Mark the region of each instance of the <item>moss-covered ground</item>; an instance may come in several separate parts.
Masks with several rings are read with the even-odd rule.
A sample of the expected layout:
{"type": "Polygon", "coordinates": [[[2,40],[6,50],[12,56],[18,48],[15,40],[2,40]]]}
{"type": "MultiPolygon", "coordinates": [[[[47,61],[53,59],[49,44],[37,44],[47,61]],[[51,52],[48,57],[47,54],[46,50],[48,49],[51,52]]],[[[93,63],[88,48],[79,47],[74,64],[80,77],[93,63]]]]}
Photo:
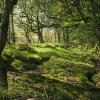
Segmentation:
{"type": "Polygon", "coordinates": [[[87,75],[88,71],[93,67],[94,67],[93,63],[91,62],[89,58],[91,54],[91,52],[86,50],[82,50],[77,48],[73,48],[64,49],[62,45],[54,44],[43,44],[25,45],[22,44],[14,46],[7,45],[3,53],[3,57],[6,61],[5,66],[9,67],[8,68],[8,81],[9,87],[8,92],[8,96],[7,100],[25,100],[29,98],[35,98],[32,100],[99,100],[100,98],[100,89],[99,91],[100,85],[100,73],[98,73],[92,77],[95,82],[95,84],[91,82],[88,80],[87,75]]]}

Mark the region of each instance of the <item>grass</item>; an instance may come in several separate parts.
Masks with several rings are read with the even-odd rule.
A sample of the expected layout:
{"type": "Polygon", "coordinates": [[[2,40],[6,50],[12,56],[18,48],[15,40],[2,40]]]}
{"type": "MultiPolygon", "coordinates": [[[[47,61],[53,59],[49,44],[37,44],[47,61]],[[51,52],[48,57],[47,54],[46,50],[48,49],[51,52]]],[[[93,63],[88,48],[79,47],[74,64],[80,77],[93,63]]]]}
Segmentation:
{"type": "MultiPolygon", "coordinates": [[[[62,45],[60,44],[40,44],[28,45],[24,45],[20,44],[22,45],[16,45],[16,49],[14,46],[7,45],[3,53],[3,58],[7,60],[8,60],[8,66],[14,69],[13,71],[9,71],[8,74],[8,81],[9,85],[8,94],[8,100],[13,100],[17,98],[27,99],[28,98],[36,98],[39,100],[91,100],[91,99],[95,100],[99,100],[100,96],[100,93],[97,91],[92,89],[95,85],[89,81],[86,75],[89,69],[93,67],[93,65],[89,59],[89,55],[92,54],[88,51],[83,51],[79,49],[75,48],[64,49],[62,45]]],[[[94,76],[94,80],[99,84],[99,74],[98,74],[94,76]]]]}

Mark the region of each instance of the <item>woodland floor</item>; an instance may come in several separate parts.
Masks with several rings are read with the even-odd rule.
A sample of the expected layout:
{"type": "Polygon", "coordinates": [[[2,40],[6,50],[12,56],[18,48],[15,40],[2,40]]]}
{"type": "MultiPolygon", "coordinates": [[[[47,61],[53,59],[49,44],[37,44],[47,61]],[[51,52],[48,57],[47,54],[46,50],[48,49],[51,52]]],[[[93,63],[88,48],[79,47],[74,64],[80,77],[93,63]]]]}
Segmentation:
{"type": "Polygon", "coordinates": [[[17,47],[8,45],[5,49],[3,53],[3,58],[7,61],[6,65],[8,66],[8,84],[9,82],[8,96],[7,100],[26,100],[29,98],[34,98],[31,100],[99,100],[100,98],[100,73],[98,73],[93,76],[93,80],[95,83],[90,82],[87,77],[87,74],[89,70],[93,67],[94,67],[93,63],[90,60],[91,50],[81,50],[77,48],[74,48],[64,49],[62,45],[54,44],[50,44],[22,45],[23,44],[15,46],[17,47]]]}

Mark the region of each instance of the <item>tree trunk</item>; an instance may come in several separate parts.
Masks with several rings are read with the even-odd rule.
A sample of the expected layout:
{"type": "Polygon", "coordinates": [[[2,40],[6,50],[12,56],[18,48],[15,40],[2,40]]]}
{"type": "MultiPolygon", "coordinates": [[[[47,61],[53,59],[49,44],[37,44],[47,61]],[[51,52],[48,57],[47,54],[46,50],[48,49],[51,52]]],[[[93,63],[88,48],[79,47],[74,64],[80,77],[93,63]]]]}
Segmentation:
{"type": "Polygon", "coordinates": [[[15,44],[16,40],[15,33],[14,20],[14,15],[12,11],[11,18],[11,35],[12,43],[15,44]]]}
{"type": "Polygon", "coordinates": [[[1,58],[0,61],[0,88],[8,88],[7,77],[7,70],[6,66],[3,65],[4,62],[1,58]],[[2,76],[2,77],[1,78],[1,76],[2,76]]]}
{"type": "Polygon", "coordinates": [[[8,32],[8,36],[7,43],[10,44],[11,44],[11,32],[10,28],[10,24],[9,22],[8,32]]]}
{"type": "MultiPolygon", "coordinates": [[[[5,2],[5,7],[4,7],[1,19],[0,32],[0,57],[1,59],[1,55],[6,44],[8,32],[9,21],[10,13],[12,12],[14,4],[15,5],[16,4],[18,0],[5,0],[4,4],[5,2]]],[[[0,67],[0,87],[5,88],[7,88],[7,71],[6,67],[5,67],[1,64],[2,62],[1,60],[0,67]]]]}
{"type": "Polygon", "coordinates": [[[43,36],[42,29],[41,30],[38,26],[38,40],[40,43],[44,43],[44,40],[43,36]]]}
{"type": "Polygon", "coordinates": [[[57,43],[57,35],[56,30],[54,34],[55,39],[55,43],[57,43]]]}
{"type": "Polygon", "coordinates": [[[61,35],[58,31],[58,41],[60,44],[61,40],[61,35]]]}
{"type": "Polygon", "coordinates": [[[31,45],[31,40],[28,30],[26,30],[25,33],[28,43],[30,43],[31,45]]]}
{"type": "Polygon", "coordinates": [[[61,41],[61,36],[59,28],[57,29],[56,29],[58,42],[59,44],[61,41]]]}
{"type": "Polygon", "coordinates": [[[38,38],[38,42],[43,43],[44,43],[43,32],[43,28],[40,28],[39,15],[37,15],[37,26],[38,38]]]}
{"type": "Polygon", "coordinates": [[[64,47],[67,48],[67,44],[65,32],[63,32],[63,37],[64,43],[64,47]]]}
{"type": "Polygon", "coordinates": [[[44,41],[42,33],[40,33],[42,32],[38,33],[39,42],[42,43],[44,43],[44,41]]]}
{"type": "Polygon", "coordinates": [[[63,36],[64,44],[65,48],[69,47],[69,36],[67,31],[67,34],[64,28],[63,31],[63,36]]]}

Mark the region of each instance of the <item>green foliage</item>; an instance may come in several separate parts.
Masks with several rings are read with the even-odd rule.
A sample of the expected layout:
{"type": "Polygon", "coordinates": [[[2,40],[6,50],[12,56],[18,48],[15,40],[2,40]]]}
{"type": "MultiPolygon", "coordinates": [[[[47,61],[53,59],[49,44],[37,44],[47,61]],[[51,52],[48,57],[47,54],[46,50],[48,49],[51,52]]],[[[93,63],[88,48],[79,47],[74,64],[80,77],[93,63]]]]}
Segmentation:
{"type": "Polygon", "coordinates": [[[13,63],[12,61],[12,66],[17,70],[22,71],[23,69],[23,64],[20,60],[14,59],[13,63]]]}

